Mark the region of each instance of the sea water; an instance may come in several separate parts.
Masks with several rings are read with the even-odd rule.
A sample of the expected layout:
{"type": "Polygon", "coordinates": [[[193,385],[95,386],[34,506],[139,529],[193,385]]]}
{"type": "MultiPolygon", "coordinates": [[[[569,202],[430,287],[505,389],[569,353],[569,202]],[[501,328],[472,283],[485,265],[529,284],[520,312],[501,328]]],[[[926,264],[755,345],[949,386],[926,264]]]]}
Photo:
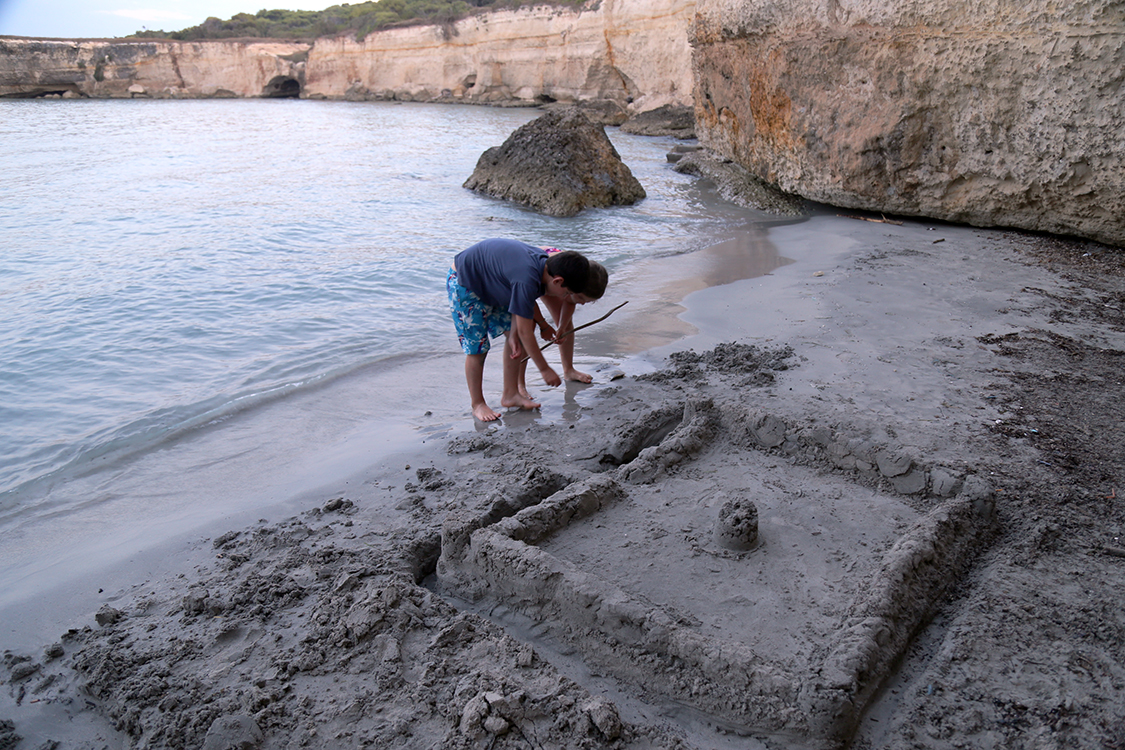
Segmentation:
{"type": "Polygon", "coordinates": [[[444,296],[445,272],[454,253],[480,239],[500,235],[589,254],[619,278],[639,262],[698,250],[754,216],[719,199],[705,182],[674,172],[666,157],[675,140],[606,132],[649,196],[635,206],[585,211],[575,218],[554,218],[462,188],[481,154],[540,113],[536,110],[419,104],[318,102],[293,100],[118,101],[0,101],[0,529],[8,562],[17,569],[40,549],[45,533],[15,533],[34,519],[72,520],[74,542],[94,538],[90,518],[128,526],[137,504],[112,512],[112,501],[150,487],[142,503],[155,514],[171,491],[153,490],[153,468],[144,480],[98,479],[99,466],[160,465],[168,448],[205,430],[228,437],[201,459],[165,466],[199,480],[207,466],[253,449],[237,442],[257,405],[306,399],[324,384],[379,363],[410,368],[430,356],[458,351],[444,296]]]}
{"type": "Polygon", "coordinates": [[[261,399],[302,388],[374,360],[450,347],[443,274],[453,253],[486,236],[509,236],[588,253],[614,270],[642,256],[689,251],[739,215],[668,166],[669,139],[633,137],[609,129],[615,145],[650,196],[640,204],[557,220],[461,188],[481,153],[540,112],[522,109],[295,101],[36,101],[0,103],[3,179],[0,209],[0,489],[4,511],[35,481],[75,468],[108,451],[137,450],[261,399]]]}

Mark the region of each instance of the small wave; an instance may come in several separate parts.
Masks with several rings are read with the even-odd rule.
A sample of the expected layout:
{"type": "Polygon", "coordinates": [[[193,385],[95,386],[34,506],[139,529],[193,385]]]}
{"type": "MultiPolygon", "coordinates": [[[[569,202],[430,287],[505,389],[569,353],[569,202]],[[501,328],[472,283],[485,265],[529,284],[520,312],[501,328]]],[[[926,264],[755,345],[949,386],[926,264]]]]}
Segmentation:
{"type": "Polygon", "coordinates": [[[41,516],[54,510],[49,499],[51,488],[71,480],[119,467],[136,458],[279,400],[322,387],[366,368],[395,366],[404,360],[434,355],[432,351],[354,357],[365,350],[361,343],[341,344],[335,351],[310,353],[285,365],[273,365],[261,378],[237,391],[219,395],[194,403],[162,408],[121,426],[90,435],[78,443],[41,448],[35,460],[25,459],[21,471],[7,487],[0,491],[0,526],[21,516],[41,516]],[[323,369],[325,358],[341,362],[330,369],[323,369]]]}

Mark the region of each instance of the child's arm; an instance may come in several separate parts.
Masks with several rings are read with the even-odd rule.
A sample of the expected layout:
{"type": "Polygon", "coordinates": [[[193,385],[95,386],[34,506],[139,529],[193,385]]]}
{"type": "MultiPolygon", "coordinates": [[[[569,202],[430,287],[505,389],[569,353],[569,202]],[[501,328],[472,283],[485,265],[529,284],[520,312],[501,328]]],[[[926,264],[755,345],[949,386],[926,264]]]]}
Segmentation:
{"type": "Polygon", "coordinates": [[[557,321],[556,335],[564,333],[568,330],[571,325],[573,314],[576,308],[576,304],[568,300],[562,303],[559,313],[559,317],[557,321]]]}
{"type": "Polygon", "coordinates": [[[560,385],[562,381],[558,374],[549,366],[537,343],[535,335],[535,322],[533,318],[526,318],[513,313],[512,318],[514,331],[524,351],[535,364],[547,385],[554,386],[560,385]]]}
{"type": "Polygon", "coordinates": [[[547,322],[537,302],[534,308],[534,322],[539,327],[540,335],[544,340],[549,341],[553,340],[556,334],[556,330],[547,322]]]}

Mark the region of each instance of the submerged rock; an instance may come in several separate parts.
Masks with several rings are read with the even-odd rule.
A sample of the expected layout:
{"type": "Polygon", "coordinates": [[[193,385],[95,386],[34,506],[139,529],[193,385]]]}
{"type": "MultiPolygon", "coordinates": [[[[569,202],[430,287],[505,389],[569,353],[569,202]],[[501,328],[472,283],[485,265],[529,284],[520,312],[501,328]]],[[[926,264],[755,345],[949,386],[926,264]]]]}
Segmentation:
{"type": "Polygon", "coordinates": [[[780,215],[801,215],[805,213],[803,199],[798,196],[786,193],[758,177],[740,165],[705,149],[685,153],[675,160],[675,171],[712,180],[723,199],[741,206],[780,215]]]}
{"type": "Polygon", "coordinates": [[[559,217],[574,216],[587,207],[605,207],[615,205],[630,205],[647,196],[644,189],[623,162],[601,126],[594,123],[576,108],[549,113],[516,129],[501,146],[490,148],[482,154],[472,175],[462,186],[473,190],[526,205],[546,214],[559,217]]]}

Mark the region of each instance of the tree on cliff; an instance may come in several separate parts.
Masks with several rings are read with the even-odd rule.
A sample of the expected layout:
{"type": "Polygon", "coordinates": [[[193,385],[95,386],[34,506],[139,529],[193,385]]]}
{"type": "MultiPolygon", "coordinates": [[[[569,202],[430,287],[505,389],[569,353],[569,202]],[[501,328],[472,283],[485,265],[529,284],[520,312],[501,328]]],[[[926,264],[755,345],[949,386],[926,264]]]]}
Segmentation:
{"type": "MultiPolygon", "coordinates": [[[[177,31],[145,30],[135,32],[130,38],[162,38],[186,41],[243,37],[264,38],[305,38],[352,33],[361,39],[371,32],[394,26],[454,22],[482,9],[489,10],[535,4],[524,0],[376,0],[362,3],[335,5],[321,11],[260,10],[256,14],[238,13],[226,21],[211,16],[201,24],[177,31]]],[[[548,4],[579,6],[585,0],[548,0],[548,4]]]]}

